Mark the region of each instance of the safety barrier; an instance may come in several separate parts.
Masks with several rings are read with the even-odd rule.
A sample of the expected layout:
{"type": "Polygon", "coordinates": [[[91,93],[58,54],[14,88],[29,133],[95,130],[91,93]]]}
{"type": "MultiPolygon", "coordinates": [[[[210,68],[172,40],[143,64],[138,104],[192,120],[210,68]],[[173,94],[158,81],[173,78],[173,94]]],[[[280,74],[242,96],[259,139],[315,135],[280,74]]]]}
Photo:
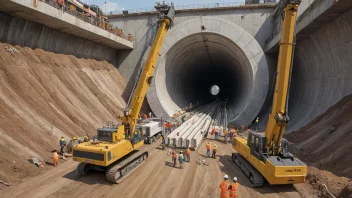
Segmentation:
{"type": "MultiPolygon", "coordinates": [[[[237,0],[236,2],[222,3],[201,4],[185,5],[175,5],[175,9],[178,10],[185,10],[204,9],[225,8],[230,7],[235,7],[248,5],[269,4],[274,4],[279,0],[237,0]]],[[[105,14],[107,15],[114,15],[131,14],[136,13],[151,12],[155,11],[155,8],[138,8],[140,9],[120,10],[116,11],[112,11],[108,13],[105,14]]]]}

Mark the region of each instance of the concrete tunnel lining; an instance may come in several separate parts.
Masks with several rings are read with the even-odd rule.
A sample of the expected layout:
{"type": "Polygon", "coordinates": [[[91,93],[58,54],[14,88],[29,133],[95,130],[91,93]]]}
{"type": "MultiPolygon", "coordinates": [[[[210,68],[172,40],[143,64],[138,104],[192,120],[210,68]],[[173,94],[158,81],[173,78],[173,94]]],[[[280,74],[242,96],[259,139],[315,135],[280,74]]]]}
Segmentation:
{"type": "Polygon", "coordinates": [[[184,22],[177,25],[169,31],[162,49],[155,74],[155,79],[147,94],[148,103],[156,116],[167,118],[172,115],[175,111],[197,101],[210,99],[209,89],[211,85],[218,84],[221,90],[220,96],[230,98],[231,108],[235,114],[239,114],[232,121],[237,124],[249,124],[257,115],[261,109],[267,94],[269,81],[268,68],[265,57],[261,47],[255,39],[247,32],[235,24],[227,21],[211,17],[203,17],[184,22]],[[206,29],[202,30],[202,24],[206,29]]]}

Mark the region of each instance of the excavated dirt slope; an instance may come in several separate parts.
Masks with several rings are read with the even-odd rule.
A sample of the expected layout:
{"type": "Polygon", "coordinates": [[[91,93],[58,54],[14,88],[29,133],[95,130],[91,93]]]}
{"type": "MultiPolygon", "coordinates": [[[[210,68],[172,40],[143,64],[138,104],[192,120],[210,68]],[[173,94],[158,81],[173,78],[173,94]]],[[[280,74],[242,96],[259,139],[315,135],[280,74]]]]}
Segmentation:
{"type": "MultiPolygon", "coordinates": [[[[50,151],[54,148],[58,149],[59,138],[63,135],[70,138],[74,135],[82,136],[86,134],[94,135],[97,128],[102,126],[105,121],[115,120],[118,115],[122,113],[121,109],[125,106],[124,100],[120,97],[126,85],[118,70],[112,65],[105,61],[98,61],[87,59],[79,59],[70,55],[55,54],[38,49],[23,48],[0,43],[0,153],[0,180],[12,184],[31,176],[35,176],[43,170],[29,163],[28,158],[37,157],[49,162],[51,155],[50,151]]],[[[44,170],[50,167],[46,166],[44,170]]]]}
{"type": "Polygon", "coordinates": [[[352,157],[351,153],[352,149],[352,121],[352,94],[344,98],[325,112],[312,121],[307,125],[299,130],[291,133],[287,135],[287,139],[295,143],[299,151],[296,154],[298,157],[309,165],[327,171],[319,171],[313,168],[309,169],[309,174],[307,178],[312,181],[313,186],[319,182],[316,181],[320,179],[320,183],[325,183],[333,190],[335,195],[339,195],[339,188],[343,193],[352,194],[352,157]]]}

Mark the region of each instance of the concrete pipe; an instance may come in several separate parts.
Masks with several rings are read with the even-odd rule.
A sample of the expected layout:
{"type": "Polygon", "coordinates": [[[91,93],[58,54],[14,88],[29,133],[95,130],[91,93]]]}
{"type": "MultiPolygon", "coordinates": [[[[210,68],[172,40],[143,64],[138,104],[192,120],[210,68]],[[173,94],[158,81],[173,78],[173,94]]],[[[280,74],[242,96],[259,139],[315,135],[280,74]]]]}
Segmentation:
{"type": "Polygon", "coordinates": [[[224,98],[228,98],[231,111],[238,115],[230,121],[237,124],[249,124],[257,115],[261,109],[268,92],[269,75],[266,59],[261,47],[256,40],[247,32],[239,26],[228,21],[219,19],[212,17],[204,17],[186,21],[177,25],[170,30],[161,51],[155,75],[155,80],[148,92],[147,97],[150,106],[154,113],[158,116],[166,118],[172,115],[175,111],[187,106],[191,103],[194,104],[198,101],[207,101],[213,99],[218,96],[224,98]],[[214,85],[219,86],[221,92],[216,96],[212,95],[209,90],[214,85]]]}

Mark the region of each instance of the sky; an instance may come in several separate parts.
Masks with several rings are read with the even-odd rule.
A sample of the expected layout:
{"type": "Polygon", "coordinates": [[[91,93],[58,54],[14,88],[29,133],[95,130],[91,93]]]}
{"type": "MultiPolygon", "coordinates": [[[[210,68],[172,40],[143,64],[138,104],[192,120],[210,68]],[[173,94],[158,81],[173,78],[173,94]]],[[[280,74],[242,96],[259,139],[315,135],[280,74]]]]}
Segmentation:
{"type": "MultiPolygon", "coordinates": [[[[104,13],[105,11],[105,1],[106,3],[106,12],[115,11],[127,10],[143,8],[153,8],[153,7],[157,1],[162,2],[162,0],[81,0],[81,1],[90,5],[93,4],[97,5],[101,8],[104,13]]],[[[244,1],[242,0],[172,0],[176,6],[177,5],[181,6],[186,5],[201,4],[218,3],[239,2],[244,1]]],[[[170,0],[165,0],[165,2],[170,2],[170,0]]]]}

